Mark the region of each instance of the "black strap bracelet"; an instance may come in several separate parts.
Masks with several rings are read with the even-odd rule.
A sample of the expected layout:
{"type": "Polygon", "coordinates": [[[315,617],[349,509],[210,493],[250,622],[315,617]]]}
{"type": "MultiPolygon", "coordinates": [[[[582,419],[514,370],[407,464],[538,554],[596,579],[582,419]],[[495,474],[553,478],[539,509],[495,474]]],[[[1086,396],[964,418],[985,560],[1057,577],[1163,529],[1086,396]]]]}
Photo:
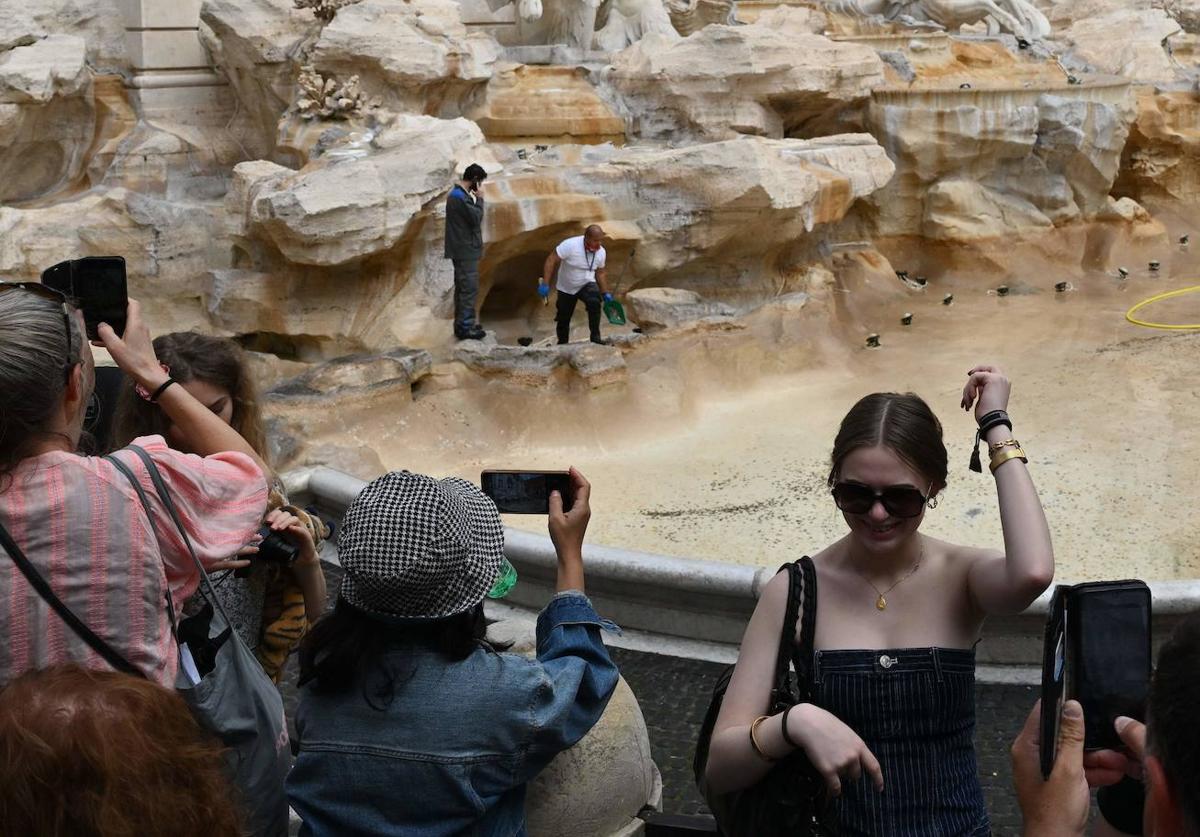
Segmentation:
{"type": "Polygon", "coordinates": [[[147,400],[151,403],[156,403],[165,390],[178,382],[173,378],[169,378],[151,394],[147,400]]]}
{"type": "Polygon", "coordinates": [[[800,746],[792,737],[788,729],[788,715],[797,705],[793,704],[786,709],[783,714],[781,730],[782,736],[787,744],[795,750],[799,750],[800,746]]]}
{"type": "Polygon", "coordinates": [[[969,465],[970,470],[982,474],[982,467],[979,450],[980,443],[983,436],[993,428],[1003,425],[1008,427],[1010,434],[1013,428],[1011,420],[1005,410],[994,410],[979,418],[978,423],[979,428],[976,434],[974,446],[969,465]]]}

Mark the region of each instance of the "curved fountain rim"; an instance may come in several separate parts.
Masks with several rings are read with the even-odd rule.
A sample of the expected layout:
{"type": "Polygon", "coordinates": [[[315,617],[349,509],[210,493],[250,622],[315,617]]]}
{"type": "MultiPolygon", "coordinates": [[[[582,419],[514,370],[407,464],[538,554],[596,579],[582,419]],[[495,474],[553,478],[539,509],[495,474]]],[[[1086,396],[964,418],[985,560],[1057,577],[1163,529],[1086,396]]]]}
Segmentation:
{"type": "MultiPolygon", "coordinates": [[[[770,567],[756,567],[631,550],[624,548],[590,544],[587,549],[587,572],[589,579],[609,581],[616,585],[636,584],[641,590],[654,594],[648,598],[677,600],[680,595],[712,594],[753,601],[778,569],[770,567]]],[[[289,494],[306,494],[322,502],[327,510],[343,511],[368,482],[324,465],[287,472],[282,476],[289,494]]],[[[1182,615],[1200,609],[1200,579],[1149,580],[1156,615],[1182,615]]],[[[554,548],[548,537],[505,526],[505,548],[510,558],[548,570],[557,566],[554,548]]],[[[1048,609],[1052,588],[1043,594],[1022,613],[1026,616],[1044,615],[1048,609]]]]}

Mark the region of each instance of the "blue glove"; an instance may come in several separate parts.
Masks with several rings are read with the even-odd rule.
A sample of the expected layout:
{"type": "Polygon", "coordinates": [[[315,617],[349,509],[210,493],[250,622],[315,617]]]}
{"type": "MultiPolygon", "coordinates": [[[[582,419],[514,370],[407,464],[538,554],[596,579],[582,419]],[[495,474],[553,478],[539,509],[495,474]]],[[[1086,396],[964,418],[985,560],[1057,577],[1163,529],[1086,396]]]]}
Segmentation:
{"type": "Polygon", "coordinates": [[[603,296],[603,302],[609,302],[613,301],[613,293],[605,293],[603,296]]]}
{"type": "Polygon", "coordinates": [[[550,288],[548,284],[539,283],[537,288],[537,292],[539,296],[543,299],[547,299],[550,294],[550,288]]]}

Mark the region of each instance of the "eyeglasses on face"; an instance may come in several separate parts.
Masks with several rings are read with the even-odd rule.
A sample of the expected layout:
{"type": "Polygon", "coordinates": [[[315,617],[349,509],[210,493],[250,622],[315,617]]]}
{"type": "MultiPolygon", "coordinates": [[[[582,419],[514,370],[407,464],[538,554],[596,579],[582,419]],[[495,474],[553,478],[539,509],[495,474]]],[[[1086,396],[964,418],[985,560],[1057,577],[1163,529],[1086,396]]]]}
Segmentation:
{"type": "Polygon", "coordinates": [[[930,498],[912,486],[889,486],[878,491],[868,486],[852,482],[839,482],[832,488],[832,494],[836,504],[841,511],[850,514],[868,514],[876,502],[880,502],[889,515],[900,518],[909,518],[919,516],[930,498]]]}

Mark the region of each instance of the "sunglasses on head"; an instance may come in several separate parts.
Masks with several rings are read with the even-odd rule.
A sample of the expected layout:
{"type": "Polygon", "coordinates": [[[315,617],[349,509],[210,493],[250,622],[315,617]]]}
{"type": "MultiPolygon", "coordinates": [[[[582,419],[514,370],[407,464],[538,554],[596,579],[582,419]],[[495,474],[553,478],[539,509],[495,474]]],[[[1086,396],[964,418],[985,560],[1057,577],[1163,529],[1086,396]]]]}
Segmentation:
{"type": "Polygon", "coordinates": [[[72,349],[71,310],[67,298],[61,292],[37,282],[14,282],[0,281],[0,293],[12,290],[22,290],[60,304],[63,315],[67,346],[67,358],[66,371],[68,376],[78,360],[72,360],[72,349]]]}
{"type": "Polygon", "coordinates": [[[893,517],[906,518],[916,517],[920,514],[930,498],[912,486],[890,486],[878,491],[865,485],[849,482],[838,482],[831,491],[836,504],[841,511],[851,514],[868,514],[877,501],[882,503],[885,510],[893,517]]]}

